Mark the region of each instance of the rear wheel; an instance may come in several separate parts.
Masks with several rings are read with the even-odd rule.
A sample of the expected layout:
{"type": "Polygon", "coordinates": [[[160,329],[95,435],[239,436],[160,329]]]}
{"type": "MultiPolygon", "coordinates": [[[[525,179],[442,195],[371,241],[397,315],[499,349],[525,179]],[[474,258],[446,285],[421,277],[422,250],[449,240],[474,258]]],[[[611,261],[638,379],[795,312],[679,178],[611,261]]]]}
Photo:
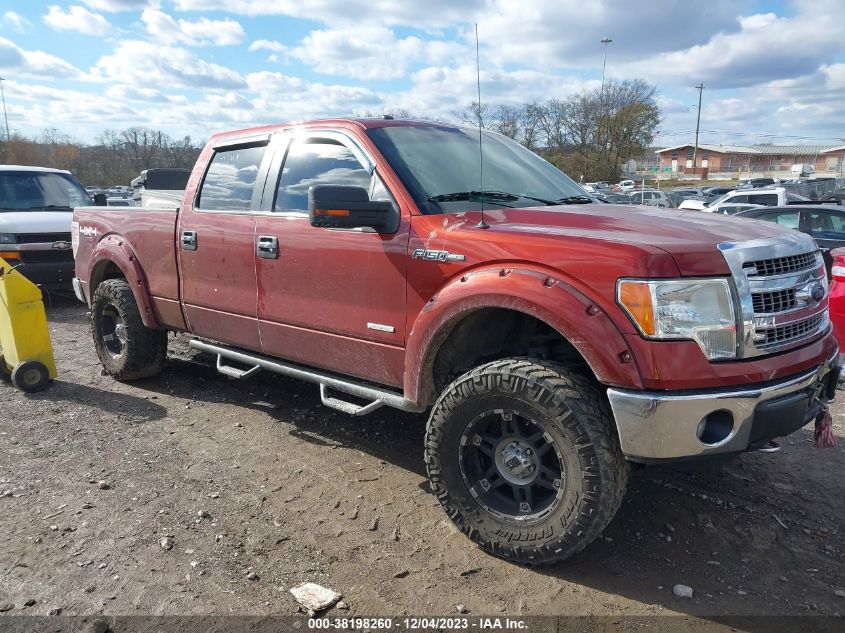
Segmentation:
{"type": "Polygon", "coordinates": [[[450,518],[470,538],[491,553],[520,563],[545,564],[563,560],[584,548],[603,531],[619,507],[626,488],[629,469],[619,446],[609,405],[598,385],[578,372],[556,364],[532,360],[510,359],[488,363],[458,378],[440,395],[429,420],[426,442],[426,462],[431,485],[450,518]]]}
{"type": "Polygon", "coordinates": [[[101,283],[95,291],[92,302],[92,329],[96,351],[106,372],[117,380],[132,380],[158,375],[165,365],[167,349],[167,332],[163,330],[154,330],[146,327],[142,321],[138,307],[128,283],[122,279],[110,279],[101,283]]]}

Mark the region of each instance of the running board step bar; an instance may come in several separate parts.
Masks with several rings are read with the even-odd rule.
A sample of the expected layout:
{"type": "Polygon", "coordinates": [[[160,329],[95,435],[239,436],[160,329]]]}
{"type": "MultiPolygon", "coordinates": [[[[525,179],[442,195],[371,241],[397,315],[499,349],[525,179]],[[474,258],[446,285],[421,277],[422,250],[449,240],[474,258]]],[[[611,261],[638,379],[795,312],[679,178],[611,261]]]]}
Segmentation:
{"type": "Polygon", "coordinates": [[[240,379],[253,375],[262,369],[272,372],[319,385],[321,398],[323,404],[354,416],[361,416],[372,412],[385,405],[408,412],[419,413],[426,408],[404,398],[401,394],[353,380],[292,364],[262,355],[192,339],[189,344],[191,348],[217,356],[217,370],[224,375],[240,379]],[[328,394],[328,389],[371,401],[366,405],[362,406],[332,397],[328,394]],[[223,358],[252,367],[247,370],[242,370],[222,364],[223,358]]]}

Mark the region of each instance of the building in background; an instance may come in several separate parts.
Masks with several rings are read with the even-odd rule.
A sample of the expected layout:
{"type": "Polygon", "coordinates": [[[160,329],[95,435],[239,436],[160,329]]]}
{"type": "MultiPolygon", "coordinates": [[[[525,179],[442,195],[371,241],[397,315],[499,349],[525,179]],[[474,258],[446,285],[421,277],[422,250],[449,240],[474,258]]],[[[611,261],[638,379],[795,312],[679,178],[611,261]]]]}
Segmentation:
{"type": "MultiPolygon", "coordinates": [[[[834,146],[808,145],[763,145],[743,146],[719,145],[700,143],[696,156],[696,172],[705,177],[717,175],[731,175],[735,177],[740,174],[762,175],[787,178],[794,176],[792,168],[795,165],[813,165],[815,175],[842,176],[845,157],[845,145],[834,146]]],[[[676,176],[692,172],[692,166],[694,149],[691,143],[657,150],[659,172],[676,176]]]]}

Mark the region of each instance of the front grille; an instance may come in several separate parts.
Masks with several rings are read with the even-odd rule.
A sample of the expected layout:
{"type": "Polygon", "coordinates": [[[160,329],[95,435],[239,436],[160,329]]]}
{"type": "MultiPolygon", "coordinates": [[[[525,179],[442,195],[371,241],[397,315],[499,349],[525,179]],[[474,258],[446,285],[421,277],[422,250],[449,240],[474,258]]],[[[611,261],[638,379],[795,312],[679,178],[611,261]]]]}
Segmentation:
{"type": "Polygon", "coordinates": [[[787,343],[803,338],[813,333],[821,324],[824,318],[824,314],[818,314],[801,321],[787,325],[781,326],[767,330],[758,330],[758,338],[757,347],[763,347],[787,343]]]}
{"type": "Polygon", "coordinates": [[[798,255],[752,261],[743,263],[743,267],[748,277],[762,277],[786,274],[796,272],[813,269],[817,264],[816,254],[812,252],[798,255]]]}
{"type": "Polygon", "coordinates": [[[62,263],[73,262],[74,260],[72,251],[69,249],[67,250],[54,250],[32,251],[20,251],[20,261],[26,264],[49,263],[62,263]]]}
{"type": "Polygon", "coordinates": [[[768,314],[786,311],[793,309],[797,306],[796,295],[796,290],[792,287],[791,289],[767,292],[763,292],[752,295],[754,312],[756,314],[768,314]]]}
{"type": "Polygon", "coordinates": [[[59,241],[71,242],[71,232],[65,233],[34,233],[16,234],[16,242],[20,244],[41,243],[51,243],[59,241]]]}

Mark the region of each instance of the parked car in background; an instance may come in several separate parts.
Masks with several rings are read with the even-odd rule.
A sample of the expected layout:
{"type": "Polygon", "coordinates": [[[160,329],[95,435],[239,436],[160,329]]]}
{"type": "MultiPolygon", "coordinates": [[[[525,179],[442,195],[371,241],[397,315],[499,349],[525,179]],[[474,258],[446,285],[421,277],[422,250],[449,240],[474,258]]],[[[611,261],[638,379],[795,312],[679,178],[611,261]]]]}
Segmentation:
{"type": "Polygon", "coordinates": [[[70,286],[74,272],[74,260],[71,245],[71,232],[72,212],[74,208],[91,205],[93,200],[69,171],[31,166],[1,165],[0,170],[0,256],[17,269],[33,283],[48,286],[70,286]]]}
{"type": "Polygon", "coordinates": [[[702,193],[707,199],[711,200],[731,192],[735,190],[737,187],[714,186],[702,189],[702,193]]]}
{"type": "Polygon", "coordinates": [[[720,205],[748,204],[766,206],[774,206],[785,205],[791,202],[809,201],[808,199],[788,191],[783,187],[773,187],[764,189],[742,190],[734,190],[709,202],[698,200],[685,200],[679,208],[714,212],[718,212],[720,205]]]}
{"type": "Polygon", "coordinates": [[[628,196],[632,204],[655,206],[669,208],[673,208],[676,206],[666,192],[654,189],[640,189],[642,190],[629,191],[628,196]]]}
{"type": "Polygon", "coordinates": [[[815,172],[814,166],[811,164],[796,164],[791,166],[791,173],[795,176],[809,176],[815,172]]]}
{"type": "Polygon", "coordinates": [[[628,179],[629,180],[623,180],[618,183],[617,187],[623,190],[629,190],[634,188],[636,183],[632,180],[628,179]]]}
{"type": "Polygon", "coordinates": [[[736,215],[743,217],[764,220],[797,230],[812,236],[818,245],[823,256],[829,276],[833,265],[833,259],[831,253],[833,249],[845,247],[845,206],[826,204],[814,204],[810,202],[805,205],[801,204],[768,208],[759,208],[744,211],[736,215]]]}
{"type": "Polygon", "coordinates": [[[760,178],[740,179],[738,188],[756,188],[775,186],[779,181],[773,178],[763,177],[760,178]]]}

